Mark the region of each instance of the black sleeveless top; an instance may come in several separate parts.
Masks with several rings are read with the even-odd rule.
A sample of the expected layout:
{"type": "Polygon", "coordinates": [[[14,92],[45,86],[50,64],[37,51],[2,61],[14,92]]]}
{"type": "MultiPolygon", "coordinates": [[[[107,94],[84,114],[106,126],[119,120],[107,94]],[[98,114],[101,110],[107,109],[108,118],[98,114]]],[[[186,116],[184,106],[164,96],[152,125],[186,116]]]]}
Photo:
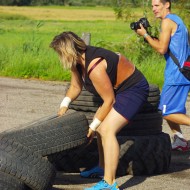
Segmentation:
{"type": "MultiPolygon", "coordinates": [[[[81,81],[83,81],[83,84],[86,90],[96,95],[98,95],[98,94],[91,81],[87,73],[87,70],[89,65],[93,59],[100,57],[105,59],[107,63],[107,69],[106,71],[108,75],[113,86],[115,85],[117,76],[117,67],[119,60],[119,55],[109,50],[104,49],[104,48],[89,46],[88,45],[85,54],[85,78],[81,81]]],[[[78,63],[77,68],[78,70],[82,77],[82,72],[79,64],[78,63]]],[[[101,64],[100,62],[99,64],[101,64]]]]}

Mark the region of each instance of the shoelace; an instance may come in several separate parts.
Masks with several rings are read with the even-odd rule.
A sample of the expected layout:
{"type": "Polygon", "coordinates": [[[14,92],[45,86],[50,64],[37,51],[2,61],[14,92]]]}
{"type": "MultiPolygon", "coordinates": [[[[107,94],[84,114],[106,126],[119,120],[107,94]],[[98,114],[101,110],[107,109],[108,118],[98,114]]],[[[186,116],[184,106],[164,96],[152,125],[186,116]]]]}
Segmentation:
{"type": "Polygon", "coordinates": [[[103,183],[105,186],[106,184],[106,188],[109,184],[103,179],[93,187],[98,187],[99,186],[103,183]]]}

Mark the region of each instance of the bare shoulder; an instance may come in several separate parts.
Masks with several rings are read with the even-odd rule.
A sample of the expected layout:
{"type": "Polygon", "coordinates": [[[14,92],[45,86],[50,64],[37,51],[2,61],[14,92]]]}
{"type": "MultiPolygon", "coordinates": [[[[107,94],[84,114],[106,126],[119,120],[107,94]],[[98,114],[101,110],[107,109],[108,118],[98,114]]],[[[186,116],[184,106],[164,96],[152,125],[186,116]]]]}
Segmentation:
{"type": "Polygon", "coordinates": [[[174,33],[175,32],[177,28],[177,24],[175,22],[168,18],[166,18],[162,20],[162,22],[161,26],[162,30],[168,30],[172,32],[170,33],[174,33]]]}
{"type": "Polygon", "coordinates": [[[106,69],[107,65],[107,64],[106,60],[101,58],[102,57],[98,57],[94,59],[90,62],[90,63],[88,67],[88,71],[94,69],[92,70],[97,70],[99,73],[100,70],[98,69],[106,69]]]}

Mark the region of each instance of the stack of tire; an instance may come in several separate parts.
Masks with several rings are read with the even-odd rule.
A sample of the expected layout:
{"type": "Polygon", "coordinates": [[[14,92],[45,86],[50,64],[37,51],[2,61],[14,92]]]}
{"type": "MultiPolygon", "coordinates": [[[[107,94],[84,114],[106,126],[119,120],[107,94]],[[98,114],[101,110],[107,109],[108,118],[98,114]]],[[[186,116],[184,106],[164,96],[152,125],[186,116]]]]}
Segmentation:
{"type": "MultiPolygon", "coordinates": [[[[121,176],[129,174],[134,175],[150,175],[163,173],[167,171],[169,167],[171,158],[171,145],[170,138],[168,134],[162,132],[162,122],[163,122],[161,113],[158,109],[158,106],[160,98],[160,93],[159,88],[155,85],[151,84],[150,87],[148,99],[139,112],[130,123],[123,128],[119,133],[117,137],[120,145],[120,154],[119,163],[117,171],[117,175],[121,176]]],[[[59,170],[67,172],[79,172],[84,169],[88,169],[98,164],[98,151],[97,147],[96,138],[94,138],[93,142],[89,145],[85,144],[78,148],[74,149],[67,150],[61,153],[58,153],[50,156],[49,159],[55,166],[59,170]]],[[[102,104],[101,98],[90,93],[83,89],[81,93],[77,99],[70,104],[70,109],[85,114],[90,124],[94,115],[99,106],[102,104]]]]}
{"type": "Polygon", "coordinates": [[[88,128],[88,122],[85,115],[81,113],[77,112],[71,112],[61,117],[57,117],[57,115],[46,117],[34,122],[2,132],[0,135],[0,190],[24,190],[28,189],[37,190],[47,190],[52,188],[54,178],[56,173],[56,169],[51,162],[47,159],[49,155],[63,151],[69,149],[80,146],[86,142],[86,135],[88,128]]]}

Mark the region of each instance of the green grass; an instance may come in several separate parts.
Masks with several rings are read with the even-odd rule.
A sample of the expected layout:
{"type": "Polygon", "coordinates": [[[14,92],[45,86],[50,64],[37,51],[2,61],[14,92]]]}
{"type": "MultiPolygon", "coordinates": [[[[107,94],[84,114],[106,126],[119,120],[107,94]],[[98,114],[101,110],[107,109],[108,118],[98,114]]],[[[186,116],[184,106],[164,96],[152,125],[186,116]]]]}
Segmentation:
{"type": "MultiPolygon", "coordinates": [[[[165,61],[164,61],[163,56],[157,54],[145,43],[130,29],[130,22],[126,22],[119,20],[111,21],[107,20],[77,21],[63,21],[55,20],[51,21],[45,20],[33,20],[21,16],[15,17],[7,16],[7,13],[5,17],[0,17],[0,75],[21,78],[37,78],[47,80],[51,80],[70,81],[70,72],[63,70],[60,63],[57,55],[53,50],[49,48],[49,45],[54,36],[64,31],[72,31],[81,36],[83,32],[91,32],[91,45],[104,47],[108,49],[122,53],[132,60],[137,67],[144,73],[150,83],[159,85],[160,88],[163,83],[163,73],[165,61]]],[[[134,20],[138,20],[135,17],[134,20]]]]}

